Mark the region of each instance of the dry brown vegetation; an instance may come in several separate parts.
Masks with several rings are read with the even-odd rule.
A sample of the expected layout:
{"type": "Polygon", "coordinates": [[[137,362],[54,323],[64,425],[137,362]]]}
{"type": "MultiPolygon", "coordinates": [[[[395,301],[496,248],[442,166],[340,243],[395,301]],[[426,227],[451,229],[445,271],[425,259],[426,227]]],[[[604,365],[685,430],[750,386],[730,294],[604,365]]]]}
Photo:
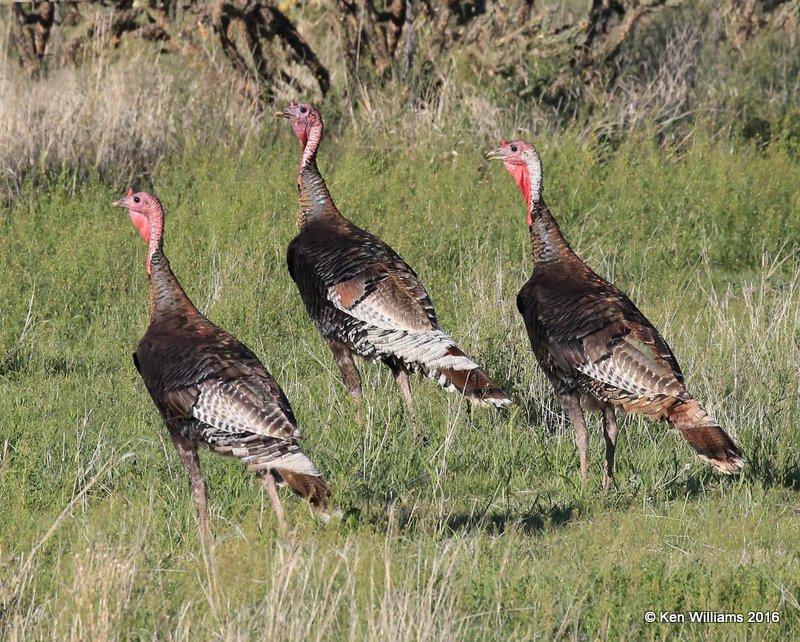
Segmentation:
{"type": "Polygon", "coordinates": [[[106,0],[74,3],[22,3],[0,9],[0,92],[1,194],[12,198],[25,178],[66,171],[76,183],[95,171],[119,183],[151,175],[162,158],[196,144],[240,148],[263,133],[263,120],[276,104],[300,97],[324,101],[328,125],[364,137],[384,136],[386,145],[438,140],[445,131],[449,137],[495,138],[511,131],[541,131],[572,126],[593,142],[614,144],[631,131],[652,131],[659,140],[681,146],[701,123],[703,130],[749,137],[764,145],[775,139],[800,140],[800,64],[797,52],[797,22],[800,0],[777,2],[732,1],[685,6],[684,2],[591,0],[563,4],[522,0],[459,1],[339,0],[209,2],[106,0]]]}
{"type": "MultiPolygon", "coordinates": [[[[512,74],[522,58],[531,55],[554,64],[546,94],[555,99],[573,75],[590,90],[613,86],[620,69],[614,62],[636,30],[651,28],[655,17],[682,7],[684,0],[599,0],[554,4],[529,0],[382,0],[336,0],[336,4],[322,0],[276,2],[272,0],[199,1],[177,0],[99,0],[95,2],[53,3],[15,3],[9,10],[11,43],[27,77],[38,76],[48,68],[80,63],[99,48],[117,48],[123,40],[135,39],[157,43],[161,52],[182,55],[199,64],[207,64],[209,48],[219,46],[237,80],[237,90],[246,99],[268,101],[283,83],[300,92],[313,89],[298,67],[313,79],[314,89],[324,97],[331,88],[331,67],[340,63],[317,53],[327,47],[318,39],[318,25],[333,32],[338,45],[338,58],[345,61],[349,74],[360,75],[368,66],[380,80],[393,73],[409,80],[416,58],[420,66],[438,68],[443,55],[461,49],[474,49],[481,53],[488,76],[512,74]]],[[[755,0],[731,0],[716,4],[717,18],[731,47],[738,49],[766,29],[790,31],[797,28],[798,0],[763,2],[755,0]]]]}

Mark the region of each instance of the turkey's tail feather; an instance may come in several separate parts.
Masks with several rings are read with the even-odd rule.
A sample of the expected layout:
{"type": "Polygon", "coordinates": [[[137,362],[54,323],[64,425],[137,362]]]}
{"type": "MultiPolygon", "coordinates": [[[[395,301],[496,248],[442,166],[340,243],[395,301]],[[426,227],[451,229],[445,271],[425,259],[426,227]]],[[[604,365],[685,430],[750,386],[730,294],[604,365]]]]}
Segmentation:
{"type": "Polygon", "coordinates": [[[301,451],[296,443],[291,443],[287,446],[285,442],[279,442],[280,448],[274,444],[270,448],[264,447],[252,453],[247,457],[240,457],[252,472],[268,471],[276,477],[276,481],[281,485],[286,485],[300,497],[307,500],[324,521],[328,522],[328,504],[327,499],[330,494],[330,490],[312,461],[301,451]]]}
{"type": "Polygon", "coordinates": [[[429,377],[437,380],[441,386],[450,391],[456,391],[460,392],[476,403],[501,407],[506,407],[511,404],[511,400],[497,383],[496,383],[455,345],[447,349],[447,361],[453,365],[424,368],[425,374],[429,377]]]}
{"type": "Polygon", "coordinates": [[[679,430],[688,443],[695,449],[699,457],[706,461],[725,474],[732,474],[740,472],[743,468],[746,461],[741,451],[731,438],[716,423],[697,400],[691,399],[685,402],[677,404],[667,410],[667,418],[670,424],[679,430]]]}
{"type": "Polygon", "coordinates": [[[408,332],[403,330],[375,331],[368,335],[378,354],[385,358],[398,359],[411,371],[421,370],[426,376],[437,381],[447,390],[461,392],[473,402],[500,407],[510,406],[511,401],[502,389],[472,360],[457,346],[452,338],[439,329],[422,332],[408,332]]]}
{"type": "Polygon", "coordinates": [[[285,469],[277,468],[271,472],[279,474],[280,480],[292,489],[297,495],[307,500],[324,521],[328,522],[328,498],[330,494],[330,490],[324,480],[320,476],[297,472],[285,469]]]}

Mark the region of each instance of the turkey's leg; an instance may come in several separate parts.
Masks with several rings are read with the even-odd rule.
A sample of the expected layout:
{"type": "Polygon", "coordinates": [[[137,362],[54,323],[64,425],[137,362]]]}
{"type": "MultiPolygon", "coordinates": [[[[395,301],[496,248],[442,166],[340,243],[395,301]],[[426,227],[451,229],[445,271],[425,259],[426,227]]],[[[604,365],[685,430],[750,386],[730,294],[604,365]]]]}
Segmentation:
{"type": "Polygon", "coordinates": [[[282,505],[278,495],[277,486],[275,478],[271,472],[268,471],[258,476],[261,484],[266,490],[272,504],[278,523],[279,529],[281,536],[285,536],[287,529],[282,505]]]}
{"type": "Polygon", "coordinates": [[[400,390],[406,409],[410,416],[414,425],[414,437],[415,441],[420,441],[421,435],[416,420],[413,404],[409,374],[404,364],[393,359],[386,359],[384,361],[391,371],[394,379],[400,390]]]}
{"type": "Polygon", "coordinates": [[[344,343],[334,339],[327,339],[333,354],[335,361],[341,372],[343,380],[351,395],[356,409],[356,420],[360,425],[362,418],[362,403],[363,395],[360,374],[354,362],[351,349],[344,343]]]}
{"type": "Polygon", "coordinates": [[[409,374],[407,370],[403,364],[387,359],[385,362],[392,372],[394,379],[400,390],[405,406],[409,413],[413,416],[414,412],[410,383],[409,374]]]}
{"type": "Polygon", "coordinates": [[[200,466],[197,444],[175,433],[170,432],[173,444],[184,467],[189,477],[189,483],[194,499],[198,506],[201,535],[205,536],[209,535],[209,529],[207,509],[207,487],[200,466]]]}
{"type": "Polygon", "coordinates": [[[603,481],[603,488],[607,488],[613,480],[613,474],[615,450],[617,437],[617,428],[615,410],[611,404],[605,404],[602,409],[604,426],[604,435],[606,447],[606,457],[603,481]]]}
{"type": "Polygon", "coordinates": [[[561,395],[561,402],[575,430],[575,441],[579,452],[580,466],[580,475],[581,479],[584,484],[588,483],[588,433],[578,394],[572,394],[561,395]]]}

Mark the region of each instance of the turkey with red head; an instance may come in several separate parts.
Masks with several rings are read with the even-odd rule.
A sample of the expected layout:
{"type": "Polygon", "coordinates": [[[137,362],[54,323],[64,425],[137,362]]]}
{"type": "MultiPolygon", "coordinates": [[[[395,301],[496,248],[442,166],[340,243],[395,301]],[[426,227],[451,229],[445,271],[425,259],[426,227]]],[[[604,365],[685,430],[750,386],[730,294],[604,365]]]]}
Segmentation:
{"type": "Polygon", "coordinates": [[[254,472],[270,496],[281,531],[286,529],[276,485],[288,485],[295,493],[308,500],[323,518],[327,520],[327,499],[329,491],[318,470],[301,449],[299,429],[288,400],[276,382],[252,351],[233,336],[213,324],[197,310],[182,288],[162,250],[164,215],[160,200],[150,193],[129,193],[113,204],[127,209],[131,219],[147,243],[146,267],[149,278],[150,323],[134,354],[134,362],[169,431],[172,441],[187,472],[194,497],[198,505],[201,530],[205,533],[208,529],[206,484],[200,468],[197,446],[205,446],[218,453],[235,457],[254,472]]]}
{"type": "Polygon", "coordinates": [[[603,483],[606,487],[612,479],[617,432],[615,406],[630,412],[640,412],[654,420],[663,419],[679,431],[700,457],[724,473],[739,473],[745,461],[739,448],[685,388],[683,375],[674,354],[659,333],[623,292],[591,270],[571,249],[542,198],[542,164],[537,150],[525,141],[504,142],[489,154],[489,158],[502,161],[514,178],[527,203],[534,266],[531,278],[518,293],[517,306],[524,319],[534,354],[551,383],[575,429],[582,481],[588,481],[588,435],[581,404],[600,409],[603,415],[606,456],[603,483]]]}
{"type": "Polygon", "coordinates": [[[408,373],[420,371],[449,390],[462,392],[471,401],[501,407],[509,405],[510,400],[498,385],[469,358],[439,326],[431,299],[415,273],[395,251],[379,238],[353,224],[339,212],[318,169],[316,159],[323,132],[323,121],[318,111],[310,104],[293,104],[274,115],[288,119],[303,147],[298,180],[300,233],[290,242],[287,255],[289,270],[312,320],[329,345],[346,385],[354,399],[359,419],[362,394],[360,374],[353,360],[353,353],[369,360],[381,360],[391,369],[409,411],[413,412],[408,373]]]}

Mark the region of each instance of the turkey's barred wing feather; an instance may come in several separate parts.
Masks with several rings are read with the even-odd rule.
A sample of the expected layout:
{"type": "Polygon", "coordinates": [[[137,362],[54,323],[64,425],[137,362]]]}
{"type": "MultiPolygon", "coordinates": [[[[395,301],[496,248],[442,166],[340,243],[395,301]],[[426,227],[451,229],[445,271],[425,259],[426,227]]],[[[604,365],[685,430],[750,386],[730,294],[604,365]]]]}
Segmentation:
{"type": "Polygon", "coordinates": [[[214,433],[208,433],[208,439],[213,448],[222,451],[228,451],[242,460],[250,470],[269,469],[278,467],[298,473],[315,476],[319,475],[318,469],[300,450],[299,442],[300,431],[288,418],[275,397],[259,376],[229,380],[210,380],[200,385],[200,395],[193,409],[194,417],[214,429],[214,433]]]}
{"type": "Polygon", "coordinates": [[[283,394],[268,374],[250,374],[236,378],[210,377],[196,385],[166,391],[163,398],[171,423],[194,419],[205,443],[215,451],[237,457],[251,470],[271,469],[278,467],[298,473],[316,476],[320,472],[301,450],[299,443],[300,433],[291,414],[284,411],[284,405],[288,405],[283,394]]]}
{"type": "Polygon", "coordinates": [[[300,290],[312,318],[317,317],[327,307],[331,306],[351,317],[380,329],[420,332],[438,328],[435,311],[428,295],[416,274],[391,247],[377,237],[347,222],[341,226],[330,226],[321,221],[306,226],[290,244],[286,255],[290,273],[300,290]]]}
{"type": "Polygon", "coordinates": [[[685,394],[681,370],[670,348],[652,325],[628,298],[614,286],[594,275],[594,279],[578,290],[538,288],[537,316],[545,330],[549,348],[555,362],[567,372],[579,372],[602,384],[614,387],[632,394],[647,396],[664,395],[682,398],[685,394]]]}
{"type": "Polygon", "coordinates": [[[192,410],[193,417],[219,430],[230,433],[252,433],[278,439],[299,437],[299,431],[289,419],[277,399],[259,377],[252,376],[247,378],[229,379],[209,379],[197,386],[199,394],[192,410]]]}
{"type": "Polygon", "coordinates": [[[328,298],[335,307],[348,314],[377,328],[391,330],[402,330],[410,332],[423,332],[436,329],[432,303],[424,288],[415,275],[405,271],[386,270],[379,266],[371,266],[352,279],[335,284],[328,289],[328,298]]]}
{"type": "Polygon", "coordinates": [[[652,327],[642,326],[624,319],[595,334],[585,337],[582,342],[586,361],[575,365],[576,369],[598,381],[633,394],[648,397],[662,395],[679,398],[688,397],[681,378],[671,362],[674,358],[664,342],[652,327]]]}

